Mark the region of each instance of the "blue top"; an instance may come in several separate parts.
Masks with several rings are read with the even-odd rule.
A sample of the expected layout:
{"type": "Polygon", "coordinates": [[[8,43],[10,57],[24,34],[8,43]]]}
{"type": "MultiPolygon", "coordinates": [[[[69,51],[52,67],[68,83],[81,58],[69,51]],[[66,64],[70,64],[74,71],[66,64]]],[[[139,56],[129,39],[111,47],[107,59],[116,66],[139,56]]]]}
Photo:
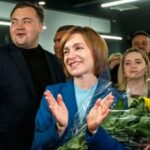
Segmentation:
{"type": "Polygon", "coordinates": [[[83,121],[86,114],[87,109],[93,96],[95,90],[97,86],[97,84],[96,84],[89,89],[88,90],[82,89],[75,84],[74,85],[75,91],[76,101],[78,109],[80,121],[81,122],[83,121]]]}
{"type": "MultiPolygon", "coordinates": [[[[48,107],[48,104],[45,98],[43,97],[41,101],[41,104],[36,117],[35,133],[32,148],[32,150],[39,150],[44,149],[42,150],[51,149],[53,150],[62,144],[69,140],[76,131],[75,129],[79,129],[83,124],[78,124],[79,120],[78,109],[76,101],[74,86],[74,84],[73,80],[70,80],[65,83],[55,84],[57,85],[48,86],[47,89],[50,90],[54,97],[56,98],[58,93],[62,94],[63,100],[68,110],[69,115],[68,126],[65,132],[61,138],[59,136],[57,132],[56,125],[56,121],[52,114],[51,113],[48,107]]],[[[96,134],[92,136],[87,132],[86,133],[86,139],[89,150],[93,148],[93,144],[96,149],[97,150],[101,149],[102,150],[113,150],[111,149],[117,150],[121,150],[125,149],[123,145],[118,143],[116,140],[112,139],[112,138],[104,129],[100,127],[96,134]]],[[[111,84],[107,81],[102,79],[100,80],[99,80],[95,91],[93,96],[91,99],[90,104],[87,110],[87,113],[93,105],[98,98],[103,98],[112,91],[112,89],[111,84]]],[[[117,99],[117,97],[116,96],[115,99],[115,103],[117,99]]]]}

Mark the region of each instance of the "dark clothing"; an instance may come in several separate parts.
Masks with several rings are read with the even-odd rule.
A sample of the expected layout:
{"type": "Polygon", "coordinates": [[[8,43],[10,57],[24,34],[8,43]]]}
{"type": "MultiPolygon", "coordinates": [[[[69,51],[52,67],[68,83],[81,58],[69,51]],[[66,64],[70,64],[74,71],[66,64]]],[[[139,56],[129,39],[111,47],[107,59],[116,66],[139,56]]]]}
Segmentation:
{"type": "Polygon", "coordinates": [[[38,99],[40,100],[42,98],[43,92],[44,91],[46,86],[49,85],[53,84],[52,83],[51,79],[51,75],[48,68],[48,65],[45,58],[44,53],[41,47],[39,45],[37,48],[31,49],[30,50],[22,49],[21,50],[23,54],[29,69],[29,71],[30,71],[33,82],[34,88],[38,99]]]}
{"type": "Polygon", "coordinates": [[[111,81],[110,69],[109,69],[108,65],[107,65],[104,71],[105,72],[100,73],[100,77],[105,80],[110,81],[111,81]]]}
{"type": "Polygon", "coordinates": [[[40,103],[40,99],[46,86],[50,84],[55,84],[59,82],[63,82],[65,79],[59,60],[52,54],[42,49],[41,45],[38,48],[37,54],[33,53],[37,56],[31,56],[31,59],[27,58],[30,55],[26,56],[22,49],[18,48],[12,44],[0,47],[0,150],[30,150],[33,138],[35,117],[38,108],[40,103]],[[43,55],[40,57],[41,53],[43,55]],[[40,94],[37,93],[40,91],[40,94]],[[33,62],[29,62],[33,60],[33,62]]]}
{"type": "Polygon", "coordinates": [[[119,84],[118,83],[118,74],[119,64],[117,64],[114,68],[110,70],[111,78],[112,83],[115,85],[119,84]]]}

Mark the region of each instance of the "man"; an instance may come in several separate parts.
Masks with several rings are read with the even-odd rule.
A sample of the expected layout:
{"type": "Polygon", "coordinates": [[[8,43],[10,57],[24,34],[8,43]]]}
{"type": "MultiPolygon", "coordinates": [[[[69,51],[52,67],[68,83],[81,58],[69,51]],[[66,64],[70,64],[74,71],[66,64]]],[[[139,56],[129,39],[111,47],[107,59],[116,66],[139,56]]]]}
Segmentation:
{"type": "Polygon", "coordinates": [[[62,68],[56,56],[44,50],[39,44],[39,38],[40,34],[43,30],[43,21],[44,17],[43,10],[37,6],[27,2],[22,2],[24,3],[19,3],[15,6],[10,15],[11,24],[10,28],[10,32],[12,43],[8,45],[4,46],[0,48],[0,150],[30,150],[33,138],[35,117],[43,92],[47,85],[56,83],[61,82],[65,80],[62,68]]]}
{"type": "Polygon", "coordinates": [[[60,55],[59,57],[59,52],[60,42],[63,36],[67,31],[68,30],[73,27],[75,26],[73,25],[66,25],[59,27],[57,31],[56,32],[54,39],[54,50],[55,54],[59,59],[60,55]]]}
{"type": "Polygon", "coordinates": [[[150,38],[149,34],[143,31],[138,31],[134,33],[132,39],[132,47],[134,48],[138,48],[144,50],[149,56],[150,54],[150,38]]]}

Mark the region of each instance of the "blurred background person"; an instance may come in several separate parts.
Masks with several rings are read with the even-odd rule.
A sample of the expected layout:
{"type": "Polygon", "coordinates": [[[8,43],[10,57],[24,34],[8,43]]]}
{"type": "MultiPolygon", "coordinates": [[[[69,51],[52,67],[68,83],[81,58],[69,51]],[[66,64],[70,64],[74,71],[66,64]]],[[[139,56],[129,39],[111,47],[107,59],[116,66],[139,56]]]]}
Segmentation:
{"type": "Polygon", "coordinates": [[[113,53],[109,56],[109,60],[107,61],[109,61],[109,65],[111,78],[112,83],[116,86],[117,86],[118,82],[118,70],[122,56],[122,54],[118,52],[114,53],[113,53]]]}
{"type": "Polygon", "coordinates": [[[149,58],[150,61],[150,36],[147,32],[143,31],[138,31],[134,33],[132,37],[132,42],[131,40],[132,44],[132,47],[135,48],[141,49],[145,51],[147,54],[149,58]]]}
{"type": "Polygon", "coordinates": [[[60,26],[57,30],[54,37],[54,50],[55,54],[59,59],[60,55],[59,52],[60,54],[59,50],[60,46],[60,42],[63,36],[67,31],[68,30],[73,27],[75,26],[73,25],[63,25],[65,26],[60,26]]]}

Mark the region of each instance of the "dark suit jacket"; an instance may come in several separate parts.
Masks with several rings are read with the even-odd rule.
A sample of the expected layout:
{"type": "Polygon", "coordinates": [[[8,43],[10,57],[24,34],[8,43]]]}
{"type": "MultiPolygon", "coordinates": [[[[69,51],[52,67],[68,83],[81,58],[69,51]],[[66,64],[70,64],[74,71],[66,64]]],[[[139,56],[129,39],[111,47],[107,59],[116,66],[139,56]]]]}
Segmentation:
{"type": "MultiPolygon", "coordinates": [[[[30,150],[33,136],[34,128],[35,117],[40,101],[36,97],[31,76],[21,51],[12,44],[8,45],[0,48],[0,150],[30,150]]],[[[54,84],[60,82],[64,81],[64,76],[63,71],[57,58],[52,54],[44,50],[43,50],[46,58],[51,76],[51,80],[54,84]]]]}

